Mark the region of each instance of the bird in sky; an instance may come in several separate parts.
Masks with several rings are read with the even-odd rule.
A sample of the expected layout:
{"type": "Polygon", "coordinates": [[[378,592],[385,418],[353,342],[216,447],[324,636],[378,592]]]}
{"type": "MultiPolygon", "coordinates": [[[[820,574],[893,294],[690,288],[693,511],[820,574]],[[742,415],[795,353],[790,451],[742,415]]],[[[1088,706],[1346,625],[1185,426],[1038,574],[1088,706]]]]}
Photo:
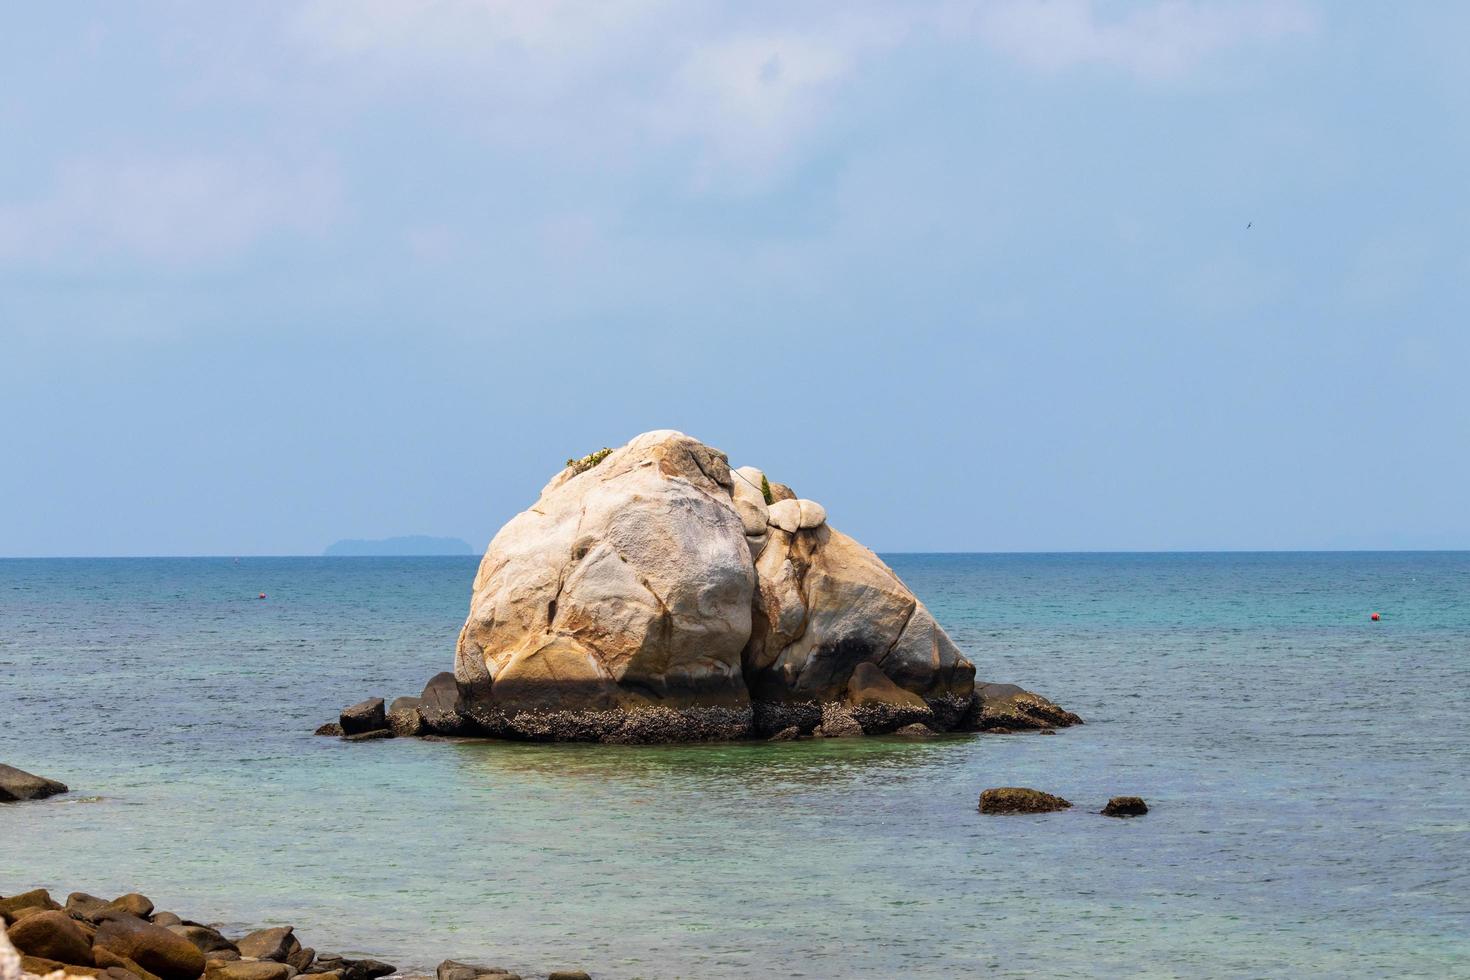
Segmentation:
{"type": "Polygon", "coordinates": [[[1253,222],[1248,222],[1247,227],[1248,231],[1252,226],[1253,222]]]}

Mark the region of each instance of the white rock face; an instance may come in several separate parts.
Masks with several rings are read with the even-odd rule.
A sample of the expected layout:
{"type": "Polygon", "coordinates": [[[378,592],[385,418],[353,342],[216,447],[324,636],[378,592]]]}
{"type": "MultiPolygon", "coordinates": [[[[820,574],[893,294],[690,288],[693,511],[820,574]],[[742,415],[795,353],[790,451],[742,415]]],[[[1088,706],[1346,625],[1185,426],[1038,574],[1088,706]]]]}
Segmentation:
{"type": "Polygon", "coordinates": [[[770,526],[789,533],[794,533],[801,528],[801,512],[799,500],[783,500],[769,506],[768,513],[768,521],[770,526]]]}
{"type": "Polygon", "coordinates": [[[754,572],[742,522],[731,502],[731,472],[722,456],[679,432],[645,433],[582,474],[567,468],[550,481],[535,505],[513,518],[492,540],[476,577],[470,612],[457,647],[455,679],[479,701],[491,700],[508,708],[558,709],[574,706],[602,710],[645,703],[746,703],[748,698],[741,674],[741,653],[749,638],[754,572]]]}
{"type": "Polygon", "coordinates": [[[814,501],[806,499],[798,499],[796,502],[799,509],[799,529],[815,529],[826,522],[826,511],[822,506],[814,501]]]}
{"type": "Polygon", "coordinates": [[[757,468],[747,466],[732,471],[732,502],[742,521],[746,535],[754,537],[765,535],[768,523],[768,510],[761,487],[763,475],[757,468]]]}
{"type": "Polygon", "coordinates": [[[582,473],[568,466],[549,481],[535,504],[506,524],[490,544],[475,579],[470,611],[457,645],[455,679],[469,714],[488,729],[497,724],[523,737],[637,740],[606,718],[659,710],[652,738],[725,737],[751,724],[751,700],[779,704],[840,701],[862,687],[863,718],[883,715],[868,702],[892,701],[896,711],[925,712],[924,704],[971,703],[975,671],[920,602],[875,554],[829,526],[824,508],[781,487],[782,500],[767,506],[755,467],[731,471],[724,455],[677,431],[661,430],[641,435],[582,473]],[[712,726],[688,728],[689,711],[725,711],[712,726]]]}

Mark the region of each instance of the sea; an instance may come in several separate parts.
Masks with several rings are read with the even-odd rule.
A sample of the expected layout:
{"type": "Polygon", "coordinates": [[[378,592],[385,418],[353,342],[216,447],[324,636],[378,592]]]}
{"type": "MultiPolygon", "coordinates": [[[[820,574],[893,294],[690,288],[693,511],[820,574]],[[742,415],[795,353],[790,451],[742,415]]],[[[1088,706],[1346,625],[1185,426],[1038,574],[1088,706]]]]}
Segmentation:
{"type": "Polygon", "coordinates": [[[1081,714],[1087,724],[1056,733],[637,747],[400,740],[352,744],[311,734],[350,702],[417,693],[430,675],[450,667],[476,564],[473,558],[243,558],[0,560],[0,761],[69,783],[68,796],[0,807],[0,895],[37,887],[107,896],[141,890],[159,907],[236,931],[287,923],[317,951],[372,955],[413,974],[451,957],[535,975],[580,967],[597,978],[1308,977],[1470,977],[1470,553],[885,554],[989,681],[1020,683],[1081,714]],[[981,790],[1014,784],[1063,795],[1075,808],[1039,817],[980,815],[981,790]],[[1114,794],[1145,797],[1147,816],[1114,820],[1097,812],[1114,794]]]}

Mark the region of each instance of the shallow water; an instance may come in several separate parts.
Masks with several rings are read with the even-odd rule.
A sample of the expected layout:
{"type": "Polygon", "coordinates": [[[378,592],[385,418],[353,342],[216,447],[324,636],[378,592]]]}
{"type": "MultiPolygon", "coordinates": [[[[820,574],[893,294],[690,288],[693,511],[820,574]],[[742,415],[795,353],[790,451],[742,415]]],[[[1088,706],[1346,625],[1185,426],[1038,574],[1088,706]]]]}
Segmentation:
{"type": "Polygon", "coordinates": [[[371,694],[410,694],[452,661],[453,640],[465,612],[475,559],[0,560],[0,760],[68,782],[72,796],[0,808],[0,894],[40,885],[105,894],[141,889],[162,907],[244,928],[291,921],[309,946],[379,956],[412,971],[451,956],[534,971],[583,966],[599,977],[950,977],[966,975],[1470,976],[1470,553],[887,556],[989,679],[1022,683],[1081,713],[1089,724],[1054,736],[957,736],[919,743],[880,739],[673,747],[542,746],[400,740],[353,745],[308,734],[342,705],[371,694]],[[1038,817],[980,817],[978,791],[1009,784],[1031,785],[1072,799],[1074,811],[1038,817]],[[1111,820],[1091,812],[1121,793],[1144,795],[1154,810],[1141,820],[1111,820]]]}

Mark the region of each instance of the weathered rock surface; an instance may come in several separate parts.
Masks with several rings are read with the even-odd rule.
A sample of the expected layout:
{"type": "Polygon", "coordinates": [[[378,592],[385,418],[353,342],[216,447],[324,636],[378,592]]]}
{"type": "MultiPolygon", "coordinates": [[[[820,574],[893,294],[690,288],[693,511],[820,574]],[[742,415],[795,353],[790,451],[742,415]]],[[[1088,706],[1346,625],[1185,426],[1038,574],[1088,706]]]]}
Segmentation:
{"type": "Polygon", "coordinates": [[[982,792],[979,802],[979,812],[993,814],[1024,813],[1028,814],[1053,812],[1070,808],[1072,804],[1063,798],[1032,789],[1019,787],[990,788],[982,792]]]}
{"type": "Polygon", "coordinates": [[[295,938],[293,926],[283,926],[264,929],[251,932],[236,942],[235,947],[242,957],[264,960],[269,960],[284,963],[290,954],[301,948],[299,941],[295,938]]]}
{"type": "Polygon", "coordinates": [[[397,734],[482,734],[523,739],[641,742],[767,737],[795,726],[799,734],[849,735],[890,732],[917,723],[936,731],[1055,727],[1081,721],[1043,698],[1001,685],[976,686],[973,667],[918,599],[873,552],[831,526],[825,508],[748,466],[732,470],[724,454],[676,431],[662,430],[642,434],[621,448],[585,457],[553,476],[534,505],[508,522],[490,543],[475,578],[469,614],[458,639],[454,673],[435,676],[419,698],[394,701],[393,718],[350,719],[349,712],[382,712],[369,701],[342,714],[341,727],[350,739],[390,725],[397,734]]]}
{"type": "Polygon", "coordinates": [[[93,943],[94,957],[99,967],[117,965],[127,968],[126,963],[104,962],[98,951],[105,950],[119,958],[131,961],[163,980],[195,980],[205,971],[205,957],[193,943],[163,927],[157,926],[122,911],[107,910],[101,913],[101,921],[93,943]]]}
{"type": "Polygon", "coordinates": [[[0,898],[0,917],[8,923],[16,922],[16,914],[23,909],[58,910],[62,907],[53,900],[46,889],[35,889],[5,898],[0,898]]]}
{"type": "Polygon", "coordinates": [[[467,721],[461,709],[460,693],[453,672],[446,671],[435,675],[424,688],[419,700],[419,712],[428,730],[437,734],[448,735],[460,734],[466,731],[467,721]]]}
{"type": "Polygon", "coordinates": [[[61,782],[27,772],[5,764],[0,764],[0,802],[14,802],[43,799],[51,796],[69,792],[68,787],[61,782]]]}
{"type": "Polygon", "coordinates": [[[319,736],[341,736],[345,733],[339,722],[329,722],[318,727],[313,734],[319,736]]]}
{"type": "Polygon", "coordinates": [[[1145,815],[1149,812],[1149,808],[1142,798],[1134,796],[1121,796],[1111,798],[1102,811],[1102,815],[1117,817],[1129,817],[1145,815]]]}
{"type": "Polygon", "coordinates": [[[22,918],[9,928],[10,939],[17,949],[25,954],[73,965],[90,967],[95,965],[88,938],[65,911],[45,910],[22,918]]]}
{"type": "Polygon", "coordinates": [[[340,714],[339,723],[345,735],[355,735],[386,728],[386,718],[383,698],[370,698],[344,709],[340,714]]]}
{"type": "Polygon", "coordinates": [[[1046,698],[1012,684],[998,684],[979,682],[975,684],[975,697],[959,726],[965,730],[1038,730],[1067,727],[1084,723],[1079,716],[1058,706],[1046,698]]]}

